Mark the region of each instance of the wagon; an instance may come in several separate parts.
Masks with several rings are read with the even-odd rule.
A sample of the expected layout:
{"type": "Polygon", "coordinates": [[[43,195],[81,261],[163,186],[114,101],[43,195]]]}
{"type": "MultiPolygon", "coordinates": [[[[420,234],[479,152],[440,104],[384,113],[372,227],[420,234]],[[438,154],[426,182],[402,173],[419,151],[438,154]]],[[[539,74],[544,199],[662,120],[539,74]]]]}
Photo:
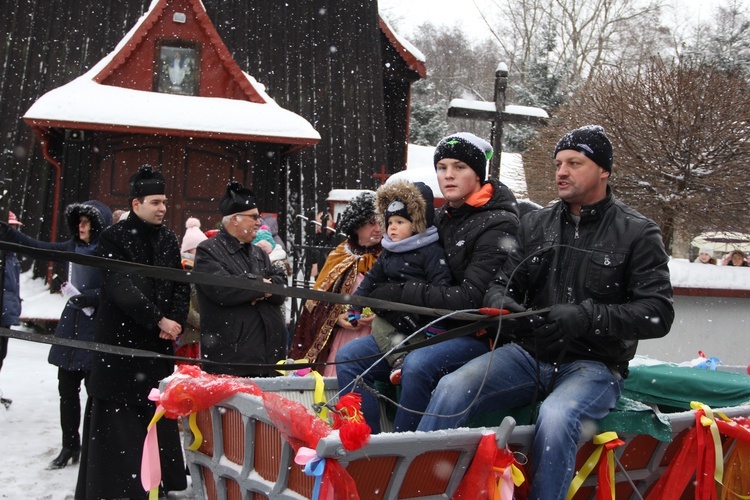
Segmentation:
{"type": "MultiPolygon", "coordinates": [[[[616,498],[663,498],[655,492],[659,478],[674,471],[668,467],[679,460],[678,469],[695,460],[694,442],[696,433],[696,417],[714,416],[722,425],[732,425],[745,433],[721,432],[719,444],[725,473],[738,477],[723,479],[724,484],[732,483],[735,493],[747,495],[750,491],[737,491],[737,488],[750,488],[750,473],[738,458],[741,444],[743,453],[748,454],[750,403],[750,376],[744,373],[704,370],[661,364],[633,367],[618,407],[596,425],[596,434],[611,431],[623,442],[611,454],[614,463],[613,488],[616,498]]],[[[337,431],[319,439],[315,448],[316,457],[340,465],[353,480],[359,499],[428,499],[453,498],[476,459],[479,446],[491,439],[499,450],[510,450],[520,471],[533,439],[533,426],[516,424],[527,421],[522,412],[515,415],[484,415],[479,427],[433,432],[383,433],[371,436],[368,445],[352,451],[346,450],[337,431]]],[[[289,499],[316,498],[316,477],[307,474],[294,460],[299,443],[289,438],[287,424],[278,426],[278,415],[270,415],[263,398],[246,394],[235,394],[195,414],[192,425],[204,436],[198,444],[187,418],[183,423],[186,451],[186,458],[197,499],[289,499]]],[[[264,393],[273,394],[278,408],[272,412],[314,407],[315,377],[287,377],[253,380],[264,393]]],[[[602,481],[595,467],[585,479],[578,477],[579,487],[573,499],[593,498],[602,481]]],[[[579,442],[576,470],[585,470],[599,448],[591,434],[579,442]]],[[[701,485],[690,470],[687,481],[673,478],[667,487],[684,486],[683,498],[702,498],[693,494],[701,485]]],[[[326,399],[336,395],[336,379],[321,379],[326,399]]],[[[383,429],[393,428],[386,411],[381,411],[383,429]]],[[[707,488],[721,488],[710,476],[707,488]]],[[[516,498],[524,498],[522,485],[516,491],[516,498]]],[[[295,420],[293,413],[284,417],[295,420]]]]}

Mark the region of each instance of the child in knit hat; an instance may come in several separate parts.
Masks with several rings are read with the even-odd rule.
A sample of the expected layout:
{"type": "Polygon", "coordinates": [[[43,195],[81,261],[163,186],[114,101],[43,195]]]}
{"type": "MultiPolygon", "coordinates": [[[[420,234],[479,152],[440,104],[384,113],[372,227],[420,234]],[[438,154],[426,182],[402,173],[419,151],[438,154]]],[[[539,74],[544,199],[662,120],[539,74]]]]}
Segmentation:
{"type": "Polygon", "coordinates": [[[201,224],[200,220],[191,216],[185,223],[186,231],[182,240],[181,249],[182,263],[183,269],[188,270],[193,268],[196,251],[199,244],[207,239],[207,237],[200,228],[201,224]]]}
{"type": "Polygon", "coordinates": [[[276,241],[267,225],[261,225],[255,238],[251,243],[262,249],[268,255],[272,265],[277,268],[282,270],[287,276],[291,276],[291,267],[288,261],[287,254],[283,247],[276,241]]]}
{"type": "Polygon", "coordinates": [[[714,251],[712,247],[708,246],[702,246],[699,251],[699,255],[695,262],[705,264],[716,264],[716,261],[714,257],[714,251]]]}
{"type": "MultiPolygon", "coordinates": [[[[182,333],[175,342],[175,355],[183,357],[200,359],[200,312],[197,299],[197,291],[195,285],[190,284],[190,299],[188,315],[182,333]]],[[[184,270],[191,270],[194,266],[195,255],[199,244],[208,239],[204,232],[200,229],[201,223],[199,219],[191,217],[186,220],[186,230],[181,243],[181,263],[184,270]]]]}
{"type": "MultiPolygon", "coordinates": [[[[376,193],[376,205],[386,229],[382,242],[384,249],[353,295],[366,297],[379,285],[386,283],[400,283],[417,280],[440,285],[450,285],[452,277],[443,248],[439,245],[437,229],[434,225],[434,210],[432,190],[421,182],[396,181],[381,186],[376,193]]],[[[382,353],[386,352],[408,335],[429,322],[431,318],[421,318],[414,314],[397,311],[377,311],[378,317],[372,322],[372,335],[382,353]]],[[[405,353],[391,354],[386,358],[392,368],[390,379],[393,384],[400,384],[401,367],[405,353]]],[[[348,321],[355,327],[362,313],[361,307],[352,305],[348,310],[348,321]]],[[[420,336],[412,338],[411,343],[442,332],[442,328],[431,327],[420,336]]]]}

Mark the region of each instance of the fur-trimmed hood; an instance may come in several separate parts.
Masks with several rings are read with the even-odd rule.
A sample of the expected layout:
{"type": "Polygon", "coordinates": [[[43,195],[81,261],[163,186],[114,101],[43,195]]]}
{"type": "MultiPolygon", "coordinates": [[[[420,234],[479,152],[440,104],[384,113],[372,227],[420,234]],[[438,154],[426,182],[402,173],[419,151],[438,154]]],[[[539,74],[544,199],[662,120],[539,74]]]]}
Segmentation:
{"type": "Polygon", "coordinates": [[[381,185],[376,194],[376,206],[378,217],[382,225],[387,229],[387,222],[385,214],[390,204],[395,201],[401,201],[404,205],[413,225],[413,229],[416,234],[421,233],[434,224],[434,200],[431,189],[423,183],[414,183],[404,180],[398,180],[381,185]]]}
{"type": "Polygon", "coordinates": [[[111,210],[104,204],[96,200],[91,200],[81,203],[74,203],[67,206],[65,210],[65,219],[72,236],[77,243],[82,243],[79,238],[78,233],[78,227],[80,216],[84,216],[88,217],[91,223],[91,239],[90,244],[95,243],[102,231],[111,225],[113,220],[111,210]]]}

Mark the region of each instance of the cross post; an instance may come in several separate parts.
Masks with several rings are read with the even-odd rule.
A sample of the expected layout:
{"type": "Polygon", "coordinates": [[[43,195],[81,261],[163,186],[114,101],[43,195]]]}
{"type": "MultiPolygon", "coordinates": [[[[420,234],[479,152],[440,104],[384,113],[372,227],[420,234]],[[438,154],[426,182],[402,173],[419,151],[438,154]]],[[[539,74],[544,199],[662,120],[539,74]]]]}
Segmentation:
{"type": "Polygon", "coordinates": [[[381,165],[380,173],[373,174],[373,178],[376,178],[380,180],[381,185],[385,184],[386,180],[392,175],[387,173],[386,172],[386,168],[385,163],[381,165]]]}
{"type": "Polygon", "coordinates": [[[501,162],[503,127],[505,123],[533,125],[544,125],[549,116],[543,108],[513,105],[506,105],[506,92],[509,72],[506,63],[499,63],[495,73],[495,83],[494,102],[478,101],[463,99],[454,99],[450,102],[447,115],[453,117],[487,121],[491,121],[491,141],[494,151],[493,157],[490,161],[489,178],[499,179],[501,162]]]}

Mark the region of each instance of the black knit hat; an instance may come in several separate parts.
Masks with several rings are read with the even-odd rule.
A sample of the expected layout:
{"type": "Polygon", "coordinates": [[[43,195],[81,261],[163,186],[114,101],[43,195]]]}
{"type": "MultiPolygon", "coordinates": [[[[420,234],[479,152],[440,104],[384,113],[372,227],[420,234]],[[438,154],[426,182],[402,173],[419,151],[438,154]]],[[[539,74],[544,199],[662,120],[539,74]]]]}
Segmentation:
{"type": "Polygon", "coordinates": [[[465,132],[461,132],[446,137],[441,140],[435,148],[434,159],[435,168],[437,168],[437,163],[444,158],[453,158],[462,161],[471,167],[483,183],[485,181],[487,161],[492,157],[493,149],[490,143],[480,138],[473,134],[465,132]]]}
{"type": "Polygon", "coordinates": [[[356,231],[369,221],[375,219],[375,194],[370,191],[365,191],[352,199],[340,218],[337,229],[351,238],[356,237],[356,231]]]}
{"type": "Polygon", "coordinates": [[[612,145],[603,128],[598,125],[587,125],[569,132],[561,138],[554,150],[553,159],[559,151],[569,149],[577,151],[583,154],[593,161],[599,166],[610,172],[612,171],[613,157],[613,150],[612,145]]]}
{"type": "Polygon", "coordinates": [[[130,188],[130,198],[139,198],[151,195],[163,195],[165,192],[165,178],[155,168],[150,165],[146,164],[140,167],[137,173],[133,174],[129,180],[130,188]]]}
{"type": "Polygon", "coordinates": [[[257,208],[257,201],[253,192],[237,181],[230,181],[227,185],[225,195],[220,199],[219,207],[221,214],[225,216],[257,208]]]}
{"type": "Polygon", "coordinates": [[[394,216],[399,216],[412,222],[412,218],[408,210],[406,205],[403,201],[399,199],[394,199],[388,206],[383,215],[386,227],[388,226],[388,219],[394,216]]]}
{"type": "Polygon", "coordinates": [[[415,182],[414,184],[419,190],[426,204],[425,211],[426,227],[434,226],[434,217],[435,213],[434,202],[434,196],[431,188],[422,182],[415,182]]]}

